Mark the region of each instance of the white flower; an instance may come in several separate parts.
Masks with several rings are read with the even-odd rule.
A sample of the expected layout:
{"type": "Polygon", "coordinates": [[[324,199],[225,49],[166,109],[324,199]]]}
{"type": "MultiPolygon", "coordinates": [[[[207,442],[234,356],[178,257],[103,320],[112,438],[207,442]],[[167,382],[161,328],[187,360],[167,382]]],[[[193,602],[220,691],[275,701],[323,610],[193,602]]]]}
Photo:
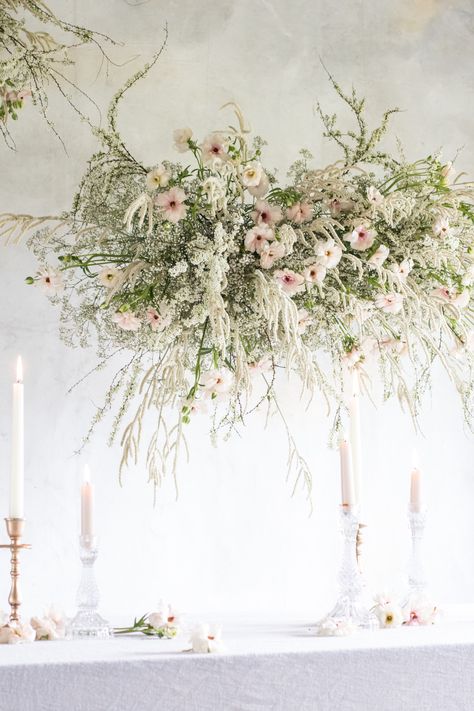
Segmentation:
{"type": "Polygon", "coordinates": [[[6,625],[0,627],[0,644],[14,644],[22,642],[31,642],[35,640],[36,635],[35,631],[29,623],[6,625]]]}
{"type": "Polygon", "coordinates": [[[400,282],[405,282],[407,278],[413,267],[413,260],[409,259],[405,259],[399,264],[395,263],[390,265],[389,269],[397,276],[400,282]]]}
{"type": "Polygon", "coordinates": [[[388,603],[376,605],[374,609],[374,612],[378,620],[380,627],[385,628],[396,628],[401,626],[404,620],[402,611],[399,605],[391,602],[386,602],[388,603]]]}
{"type": "Polygon", "coordinates": [[[257,361],[252,363],[248,363],[249,370],[251,371],[252,375],[261,374],[271,371],[273,366],[271,356],[265,355],[257,361]]]}
{"type": "Polygon", "coordinates": [[[453,180],[456,174],[456,171],[451,161],[449,161],[441,168],[441,174],[444,179],[446,184],[450,184],[453,180]]]}
{"type": "Polygon", "coordinates": [[[250,186],[247,188],[249,193],[253,196],[258,198],[262,198],[266,195],[268,191],[270,186],[270,182],[266,173],[262,171],[262,175],[259,183],[255,186],[250,186]]]}
{"type": "Polygon", "coordinates": [[[193,133],[190,128],[183,128],[181,129],[177,129],[173,132],[174,146],[178,152],[183,153],[189,150],[189,141],[191,140],[193,133]]]}
{"type": "Polygon", "coordinates": [[[270,241],[274,240],[274,232],[267,224],[260,224],[250,229],[246,234],[244,242],[246,250],[260,254],[263,252],[268,245],[270,241]]]}
{"type": "Polygon", "coordinates": [[[124,312],[117,312],[113,315],[111,320],[115,323],[122,329],[126,331],[138,331],[142,324],[141,320],[134,314],[128,310],[124,312]]]}
{"type": "Polygon", "coordinates": [[[107,267],[98,272],[97,278],[100,284],[108,288],[112,288],[116,286],[119,282],[122,274],[120,270],[116,268],[112,267],[107,267]]]}
{"type": "Polygon", "coordinates": [[[379,191],[375,186],[371,185],[367,190],[367,197],[370,203],[374,205],[379,205],[383,203],[384,199],[383,195],[379,191]]]}
{"type": "Polygon", "coordinates": [[[221,179],[216,176],[209,176],[202,184],[203,191],[206,195],[211,206],[211,211],[214,216],[218,210],[226,210],[227,204],[227,192],[225,183],[221,179]]]}
{"type": "Polygon", "coordinates": [[[153,191],[161,187],[166,187],[168,184],[171,177],[170,173],[163,165],[159,165],[153,169],[147,174],[146,179],[146,185],[149,191],[153,191]]]}
{"type": "Polygon", "coordinates": [[[198,399],[194,398],[191,402],[187,401],[183,404],[186,409],[187,407],[186,414],[193,416],[194,415],[204,414],[203,415],[208,413],[208,405],[204,399],[198,399]]]}
{"type": "Polygon", "coordinates": [[[355,206],[353,200],[342,200],[337,198],[333,198],[329,203],[329,207],[332,217],[336,218],[345,213],[351,212],[355,206]]]}
{"type": "Polygon", "coordinates": [[[37,641],[48,640],[52,641],[64,638],[65,634],[65,622],[63,618],[54,619],[48,615],[46,615],[42,618],[36,617],[31,618],[31,625],[35,632],[35,637],[37,641]]]}
{"type": "Polygon", "coordinates": [[[312,325],[313,321],[309,313],[306,309],[302,308],[298,310],[298,332],[300,335],[304,334],[308,326],[312,325]]]}
{"type": "Polygon", "coordinates": [[[384,263],[388,256],[390,251],[389,248],[384,245],[380,245],[371,257],[369,258],[368,263],[377,267],[381,267],[384,263]]]}
{"type": "Polygon", "coordinates": [[[267,243],[263,248],[260,257],[260,264],[263,269],[269,269],[273,267],[275,261],[282,258],[285,254],[285,248],[280,242],[274,241],[275,242],[267,243]]]}
{"type": "Polygon", "coordinates": [[[406,341],[402,338],[386,338],[380,341],[380,348],[394,355],[403,356],[408,353],[408,345],[406,341]]]}
{"type": "Polygon", "coordinates": [[[449,223],[448,217],[439,217],[435,222],[432,229],[435,236],[444,237],[449,237],[451,230],[449,223]]]}
{"type": "Polygon", "coordinates": [[[242,173],[241,179],[242,183],[245,187],[257,187],[260,183],[262,178],[263,172],[262,165],[258,162],[252,162],[246,165],[242,173]]]}
{"type": "Polygon", "coordinates": [[[171,277],[176,277],[187,272],[189,268],[188,262],[186,260],[182,260],[177,262],[173,267],[169,267],[168,272],[171,277]]]}
{"type": "Polygon", "coordinates": [[[432,296],[442,301],[446,302],[455,306],[459,309],[463,309],[469,304],[470,298],[470,293],[468,289],[458,292],[455,288],[443,287],[433,289],[432,296]]]}
{"type": "Polygon", "coordinates": [[[376,296],[375,301],[375,306],[385,312],[394,314],[398,313],[402,310],[403,306],[403,295],[395,292],[389,293],[382,293],[376,296]]]}
{"type": "Polygon", "coordinates": [[[52,268],[47,268],[38,272],[36,283],[44,292],[51,296],[55,296],[61,293],[65,289],[61,272],[52,268]]]}
{"type": "Polygon", "coordinates": [[[291,296],[303,290],[304,291],[305,277],[289,269],[284,269],[282,270],[278,270],[273,274],[274,278],[281,287],[284,292],[291,296]]]}
{"type": "Polygon", "coordinates": [[[371,247],[376,237],[376,231],[369,228],[365,225],[361,224],[354,228],[352,232],[345,235],[344,239],[349,242],[353,249],[359,251],[365,251],[371,247]]]}
{"type": "Polygon", "coordinates": [[[431,601],[424,596],[416,596],[410,599],[403,609],[404,620],[404,624],[409,626],[418,625],[422,625],[422,626],[434,624],[438,613],[437,606],[431,601]]]}
{"type": "Polygon", "coordinates": [[[321,284],[324,280],[326,276],[327,271],[325,266],[321,264],[317,263],[309,266],[304,270],[304,276],[307,283],[311,285],[316,284],[321,284]]]}
{"type": "Polygon", "coordinates": [[[357,626],[348,619],[342,619],[327,617],[319,623],[317,634],[319,636],[348,636],[355,633],[358,629],[357,626]]]}
{"type": "Polygon", "coordinates": [[[220,626],[211,626],[207,624],[199,624],[191,631],[190,642],[192,646],[192,651],[196,653],[220,653],[225,650],[222,641],[222,630],[220,626]]]}
{"type": "Polygon", "coordinates": [[[325,243],[319,242],[316,248],[316,252],[319,262],[328,269],[336,267],[339,263],[341,259],[343,251],[341,247],[331,238],[329,238],[325,243]]]}
{"type": "Polygon", "coordinates": [[[214,369],[204,374],[201,380],[200,384],[206,394],[215,397],[218,395],[226,394],[232,389],[234,378],[232,372],[226,369],[214,369]]]}

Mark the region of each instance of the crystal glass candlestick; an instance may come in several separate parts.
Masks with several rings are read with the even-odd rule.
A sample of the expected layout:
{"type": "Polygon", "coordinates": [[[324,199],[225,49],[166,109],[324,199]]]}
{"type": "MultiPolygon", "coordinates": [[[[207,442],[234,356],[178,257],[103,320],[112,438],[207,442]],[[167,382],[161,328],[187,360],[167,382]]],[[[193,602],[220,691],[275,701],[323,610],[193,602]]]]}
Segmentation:
{"type": "Polygon", "coordinates": [[[83,566],[81,579],[77,594],[77,600],[78,612],[68,625],[68,636],[74,638],[106,638],[111,636],[112,632],[108,622],[101,617],[97,611],[99,600],[99,591],[94,572],[94,566],[98,553],[97,539],[92,536],[80,536],[80,558],[83,566]]]}
{"type": "Polygon", "coordinates": [[[339,575],[339,597],[333,609],[321,622],[321,626],[329,619],[339,623],[353,625],[358,627],[371,628],[376,627],[376,618],[364,602],[364,588],[363,579],[358,566],[356,545],[360,522],[358,506],[341,506],[341,527],[343,538],[343,548],[341,565],[339,575]]]}
{"type": "Polygon", "coordinates": [[[426,522],[427,511],[425,507],[421,507],[417,510],[410,506],[408,512],[408,518],[411,531],[412,541],[412,546],[410,560],[408,570],[408,598],[425,596],[427,585],[421,553],[422,543],[426,522]]]}

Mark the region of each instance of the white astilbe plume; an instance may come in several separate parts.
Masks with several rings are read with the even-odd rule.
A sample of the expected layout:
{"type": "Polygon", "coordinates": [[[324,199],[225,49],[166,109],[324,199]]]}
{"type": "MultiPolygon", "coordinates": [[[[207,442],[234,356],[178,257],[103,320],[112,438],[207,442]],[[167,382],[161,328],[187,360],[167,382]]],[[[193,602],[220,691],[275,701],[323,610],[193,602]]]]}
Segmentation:
{"type": "Polygon", "coordinates": [[[133,219],[138,211],[138,228],[141,229],[146,218],[148,215],[148,224],[147,235],[151,234],[153,230],[153,199],[148,193],[142,193],[130,204],[125,213],[123,223],[129,233],[132,231],[133,219]]]}

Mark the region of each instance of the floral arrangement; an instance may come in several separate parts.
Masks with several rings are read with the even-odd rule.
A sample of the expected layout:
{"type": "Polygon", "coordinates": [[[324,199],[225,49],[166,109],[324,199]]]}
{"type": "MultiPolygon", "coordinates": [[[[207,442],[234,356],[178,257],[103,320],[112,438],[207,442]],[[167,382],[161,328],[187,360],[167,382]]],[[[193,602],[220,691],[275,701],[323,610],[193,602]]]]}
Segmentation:
{"type": "Polygon", "coordinates": [[[149,636],[169,639],[174,638],[178,634],[181,622],[181,616],[170,606],[160,603],[159,610],[155,612],[148,613],[139,618],[135,618],[133,624],[129,627],[114,628],[114,634],[127,634],[139,632],[149,636]]]}
{"type": "Polygon", "coordinates": [[[56,606],[52,606],[40,617],[32,617],[29,622],[14,624],[9,624],[9,618],[7,614],[0,610],[0,644],[15,644],[21,642],[46,641],[53,641],[65,638],[66,628],[66,619],[63,613],[56,606]]]}
{"type": "Polygon", "coordinates": [[[33,102],[39,109],[49,125],[54,131],[54,127],[47,116],[48,100],[47,90],[50,85],[55,86],[67,101],[78,111],[71,97],[71,88],[84,94],[63,72],[65,66],[74,64],[69,51],[70,47],[50,34],[49,29],[54,28],[67,37],[72,38],[73,46],[89,43],[94,43],[99,49],[104,59],[108,59],[100,43],[102,40],[112,41],[104,35],[64,21],[57,17],[42,0],[3,0],[0,4],[0,130],[6,144],[11,148],[15,146],[9,127],[10,122],[17,119],[27,97],[31,97],[33,102]],[[39,31],[29,29],[25,18],[40,24],[45,28],[39,31]]]}
{"type": "Polygon", "coordinates": [[[375,615],[381,628],[394,628],[402,626],[425,626],[435,624],[439,611],[436,605],[424,595],[420,596],[413,596],[403,603],[398,602],[395,596],[385,593],[375,596],[375,605],[373,609],[375,615]]]}
{"type": "MultiPolygon", "coordinates": [[[[11,238],[32,226],[42,225],[30,243],[41,261],[41,269],[26,281],[43,289],[62,308],[61,334],[66,344],[83,346],[98,343],[99,368],[118,354],[125,357],[92,424],[96,424],[117,400],[119,404],[110,439],[116,436],[131,404],[138,397],[138,407],[123,431],[121,468],[138,459],[145,415],[153,410],[154,431],[148,444],[146,457],[151,481],[158,485],[169,469],[175,474],[187,427],[197,413],[209,413],[213,438],[222,429],[227,435],[263,402],[283,417],[274,386],[279,369],[296,371],[301,377],[303,394],[321,393],[333,415],[333,434],[340,428],[344,410],[344,372],[358,368],[365,391],[370,389],[368,366],[378,368],[386,399],[394,393],[416,421],[433,363],[439,360],[459,392],[468,422],[472,416],[473,374],[474,186],[434,155],[411,163],[380,148],[392,111],[385,112],[378,128],[368,130],[363,103],[354,92],[348,96],[331,77],[335,90],[354,114],[356,129],[345,132],[318,107],[326,133],[342,150],[342,160],[323,168],[314,168],[310,152],[303,150],[283,185],[263,163],[264,140],[253,137],[239,107],[229,103],[237,123],[198,139],[188,127],[174,132],[174,149],[183,162],[161,159],[148,165],[137,162],[116,129],[119,101],[155,62],[159,54],[117,93],[109,109],[107,127],[95,130],[103,146],[92,157],[69,212],[55,219],[5,215],[0,220],[0,232],[11,238]]],[[[288,429],[290,469],[311,488],[311,474],[288,429]]]]}

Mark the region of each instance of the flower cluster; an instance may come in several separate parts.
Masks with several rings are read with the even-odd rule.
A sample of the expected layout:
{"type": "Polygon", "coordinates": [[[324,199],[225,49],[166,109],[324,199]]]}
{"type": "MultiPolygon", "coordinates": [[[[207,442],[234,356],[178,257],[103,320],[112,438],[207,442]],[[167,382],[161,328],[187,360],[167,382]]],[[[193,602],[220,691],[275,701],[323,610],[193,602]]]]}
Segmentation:
{"type": "Polygon", "coordinates": [[[66,619],[63,613],[55,607],[51,606],[42,617],[32,617],[30,622],[22,623],[9,623],[7,614],[0,610],[0,644],[15,644],[21,642],[27,642],[64,639],[66,630],[66,619]]]}
{"type": "MultiPolygon", "coordinates": [[[[263,140],[249,138],[249,129],[238,107],[233,106],[237,126],[198,137],[188,127],[174,131],[174,147],[183,162],[163,159],[153,166],[141,165],[125,147],[116,129],[117,107],[126,90],[119,92],[110,107],[108,128],[97,131],[105,147],[93,156],[70,211],[58,225],[43,229],[32,242],[43,264],[37,275],[27,279],[63,303],[62,336],[67,343],[85,345],[97,339],[102,363],[117,352],[129,351],[130,357],[115,379],[95,420],[101,419],[122,387],[123,399],[114,427],[114,435],[137,391],[140,402],[122,437],[124,464],[137,459],[143,416],[155,407],[157,427],[146,454],[152,480],[158,484],[170,459],[173,470],[185,427],[198,412],[210,412],[214,429],[237,426],[261,401],[275,402],[274,380],[279,366],[299,372],[308,395],[318,388],[333,405],[335,426],[341,421],[344,368],[359,368],[367,388],[370,365],[382,376],[385,397],[395,393],[415,419],[433,362],[438,358],[460,393],[467,419],[472,411],[473,378],[474,188],[434,155],[410,164],[381,151],[379,144],[391,112],[385,114],[380,127],[369,133],[362,113],[363,103],[344,93],[334,81],[335,89],[355,113],[360,132],[341,133],[333,118],[320,113],[328,135],[342,147],[345,160],[322,169],[315,168],[307,150],[293,166],[286,185],[279,184],[262,159],[263,140]],[[171,406],[177,411],[176,425],[169,428],[163,413],[171,406]],[[50,263],[52,252],[58,257],[57,266],[50,263]]],[[[143,71],[127,83],[125,90],[143,75],[143,71]]],[[[310,479],[299,459],[300,472],[310,479]]]]}
{"type": "Polygon", "coordinates": [[[375,597],[375,605],[373,609],[381,628],[396,628],[403,625],[408,626],[422,626],[431,625],[435,623],[438,613],[438,609],[436,605],[424,596],[412,596],[404,604],[400,604],[391,594],[383,593],[375,597]]]}

